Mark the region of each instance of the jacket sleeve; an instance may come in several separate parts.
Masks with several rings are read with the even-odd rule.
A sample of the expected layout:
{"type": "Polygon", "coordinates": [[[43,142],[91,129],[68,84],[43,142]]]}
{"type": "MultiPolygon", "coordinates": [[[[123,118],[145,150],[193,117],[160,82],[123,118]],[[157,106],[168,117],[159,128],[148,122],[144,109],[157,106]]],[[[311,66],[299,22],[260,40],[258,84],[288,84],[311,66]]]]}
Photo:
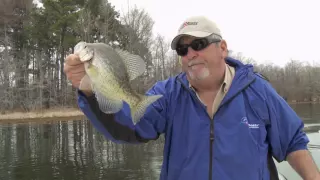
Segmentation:
{"type": "Polygon", "coordinates": [[[309,139],[303,130],[304,126],[303,122],[296,113],[289,105],[276,91],[268,82],[265,87],[266,87],[267,102],[269,117],[269,124],[267,128],[268,139],[271,146],[272,153],[275,159],[279,162],[284,161],[289,154],[294,151],[307,149],[307,144],[309,143],[309,139]]]}
{"type": "Polygon", "coordinates": [[[118,112],[114,114],[105,114],[99,109],[98,104],[93,94],[91,97],[87,97],[78,89],[78,103],[79,107],[88,119],[98,131],[104,135],[108,139],[116,143],[130,143],[134,144],[147,142],[150,140],[154,140],[158,138],[161,133],[164,133],[166,125],[166,101],[165,88],[163,82],[159,82],[152,87],[146,94],[151,95],[162,94],[163,96],[148,107],[145,114],[135,126],[131,119],[130,114],[129,107],[127,103],[125,103],[122,109],[118,112]]]}

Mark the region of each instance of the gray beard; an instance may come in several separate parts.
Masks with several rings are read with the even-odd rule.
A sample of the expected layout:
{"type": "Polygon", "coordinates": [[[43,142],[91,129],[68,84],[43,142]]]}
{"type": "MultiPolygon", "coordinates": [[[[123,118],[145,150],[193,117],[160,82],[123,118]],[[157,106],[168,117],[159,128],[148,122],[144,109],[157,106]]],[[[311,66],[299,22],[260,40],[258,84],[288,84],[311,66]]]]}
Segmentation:
{"type": "Polygon", "coordinates": [[[191,79],[194,80],[202,80],[208,77],[209,75],[209,71],[206,67],[201,73],[197,73],[197,75],[196,75],[190,71],[188,71],[188,73],[191,79]]]}

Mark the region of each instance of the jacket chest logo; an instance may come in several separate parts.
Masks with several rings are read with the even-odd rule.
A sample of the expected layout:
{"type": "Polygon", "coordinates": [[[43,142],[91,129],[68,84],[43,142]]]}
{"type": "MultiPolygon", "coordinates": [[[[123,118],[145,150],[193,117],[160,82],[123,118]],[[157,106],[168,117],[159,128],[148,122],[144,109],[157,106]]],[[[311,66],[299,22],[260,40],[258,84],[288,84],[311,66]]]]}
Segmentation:
{"type": "Polygon", "coordinates": [[[259,124],[250,124],[248,121],[247,117],[244,117],[242,118],[240,123],[245,125],[252,129],[258,129],[259,128],[259,124]]]}

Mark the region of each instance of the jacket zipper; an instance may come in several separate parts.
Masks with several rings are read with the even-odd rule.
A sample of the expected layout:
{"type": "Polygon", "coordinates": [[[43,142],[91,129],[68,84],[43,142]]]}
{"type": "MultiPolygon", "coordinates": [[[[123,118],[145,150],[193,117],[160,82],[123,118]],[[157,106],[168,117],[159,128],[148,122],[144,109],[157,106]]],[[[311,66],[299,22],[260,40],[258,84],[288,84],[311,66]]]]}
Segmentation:
{"type": "Polygon", "coordinates": [[[212,163],[213,153],[213,143],[214,139],[213,126],[213,120],[212,118],[210,125],[210,154],[209,169],[209,180],[212,180],[212,165],[213,161],[212,163]]]}
{"type": "MultiPolygon", "coordinates": [[[[213,123],[214,116],[211,120],[211,118],[208,114],[206,109],[204,107],[200,100],[193,94],[189,88],[187,88],[185,84],[179,79],[178,80],[186,90],[190,92],[191,96],[197,100],[202,106],[210,120],[210,139],[209,137],[210,143],[209,152],[210,156],[209,165],[209,180],[212,180],[212,168],[213,164],[212,160],[213,156],[213,150],[214,134],[214,130],[213,126],[214,122],[213,123]]],[[[236,96],[244,89],[248,87],[251,83],[255,81],[255,79],[253,79],[246,85],[235,94],[231,97],[225,102],[220,104],[216,112],[217,113],[219,109],[220,109],[222,105],[230,101],[231,101],[232,98],[236,96]]]]}
{"type": "Polygon", "coordinates": [[[196,97],[190,89],[186,87],[186,85],[182,82],[181,81],[179,78],[178,80],[186,90],[190,92],[191,96],[200,104],[210,120],[210,137],[209,139],[210,143],[209,152],[210,156],[209,154],[210,159],[209,162],[209,180],[212,180],[212,166],[213,150],[214,133],[213,128],[213,117],[211,120],[211,118],[207,112],[206,108],[204,106],[200,100],[196,97]]]}
{"type": "MultiPolygon", "coordinates": [[[[213,156],[213,149],[214,135],[213,126],[213,122],[214,116],[211,121],[210,128],[210,154],[209,171],[209,180],[212,180],[212,168],[213,164],[212,160],[213,156]]],[[[231,101],[232,98],[236,96],[244,89],[248,87],[255,79],[254,79],[251,81],[240,90],[231,98],[231,97],[225,102],[223,104],[221,103],[218,108],[216,112],[217,113],[219,109],[220,109],[222,105],[230,101],[231,101]]]]}

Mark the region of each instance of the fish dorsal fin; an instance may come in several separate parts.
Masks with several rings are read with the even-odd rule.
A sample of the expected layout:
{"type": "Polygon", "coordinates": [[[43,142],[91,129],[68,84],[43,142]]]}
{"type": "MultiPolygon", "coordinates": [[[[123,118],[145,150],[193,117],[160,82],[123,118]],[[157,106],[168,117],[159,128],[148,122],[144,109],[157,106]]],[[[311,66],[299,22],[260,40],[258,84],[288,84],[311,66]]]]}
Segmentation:
{"type": "Polygon", "coordinates": [[[144,61],[140,56],[132,54],[127,51],[122,50],[118,48],[117,47],[116,51],[120,56],[123,60],[126,66],[129,76],[130,81],[133,80],[144,73],[146,70],[146,65],[144,61]]]}

